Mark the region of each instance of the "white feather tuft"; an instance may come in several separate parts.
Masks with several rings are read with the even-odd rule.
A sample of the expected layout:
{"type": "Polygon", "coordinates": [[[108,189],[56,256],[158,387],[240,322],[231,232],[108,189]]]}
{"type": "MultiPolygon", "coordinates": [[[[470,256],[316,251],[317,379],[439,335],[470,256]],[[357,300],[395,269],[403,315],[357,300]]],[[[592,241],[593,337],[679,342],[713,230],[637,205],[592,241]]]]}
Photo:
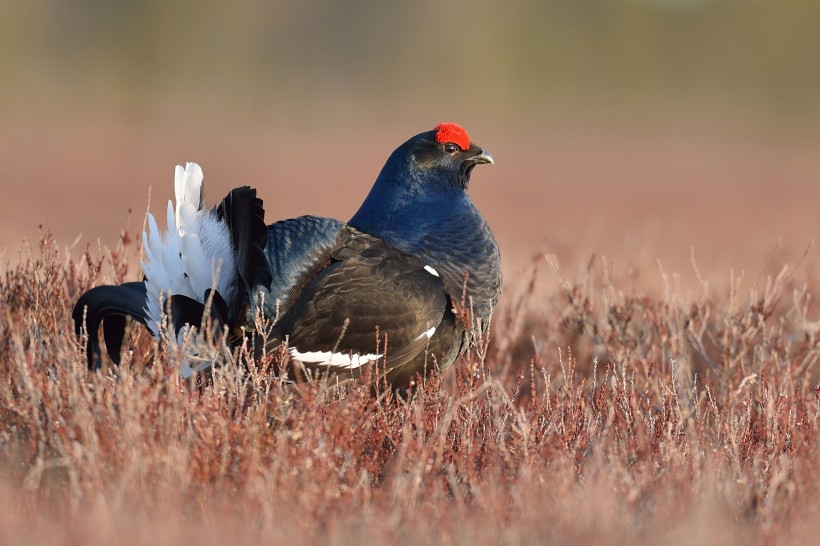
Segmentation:
{"type": "Polygon", "coordinates": [[[417,340],[421,339],[422,337],[426,336],[428,340],[431,339],[434,334],[436,330],[436,327],[432,327],[426,331],[421,333],[416,339],[417,340]]]}
{"type": "Polygon", "coordinates": [[[162,304],[167,295],[183,295],[203,303],[205,291],[215,287],[229,305],[234,300],[236,289],[236,272],[233,251],[228,226],[203,206],[201,201],[204,176],[199,164],[188,162],[185,167],[177,166],[175,170],[175,187],[176,207],[169,200],[166,212],[167,231],[161,233],[152,214],[148,213],[148,232],[143,234],[145,257],[142,266],[146,281],[147,296],[145,309],[149,317],[149,324],[153,331],[159,332],[162,319],[162,304]]]}
{"type": "Polygon", "coordinates": [[[376,354],[368,354],[362,355],[354,353],[350,354],[341,352],[321,351],[312,351],[303,353],[293,346],[289,351],[292,358],[306,364],[325,366],[332,368],[353,369],[358,368],[368,363],[382,358],[382,355],[376,354]]]}

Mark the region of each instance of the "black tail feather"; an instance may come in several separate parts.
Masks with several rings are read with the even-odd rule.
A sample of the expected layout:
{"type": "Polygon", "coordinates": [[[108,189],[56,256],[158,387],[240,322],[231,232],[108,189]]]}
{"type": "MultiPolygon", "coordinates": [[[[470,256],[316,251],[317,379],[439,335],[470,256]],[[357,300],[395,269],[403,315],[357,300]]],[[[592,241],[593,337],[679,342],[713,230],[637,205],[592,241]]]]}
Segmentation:
{"type": "Polygon", "coordinates": [[[265,251],[267,245],[268,229],[265,223],[263,201],[257,197],[255,188],[244,186],[233,190],[225,197],[216,210],[218,216],[226,222],[230,230],[235,257],[236,267],[245,287],[245,298],[238,298],[231,310],[231,319],[244,303],[249,303],[252,292],[258,286],[269,288],[272,282],[271,266],[265,251]]]}
{"type": "Polygon", "coordinates": [[[145,310],[146,290],[143,282],[131,282],[116,286],[99,286],[88,291],[79,298],[72,312],[76,335],[80,336],[85,325],[88,337],[87,348],[88,369],[92,370],[101,366],[101,359],[98,332],[101,322],[103,326],[103,332],[108,354],[114,363],[119,364],[126,320],[127,316],[151,329],[145,310]]]}
{"type": "MultiPolygon", "coordinates": [[[[171,317],[175,334],[179,334],[180,330],[187,324],[199,327],[206,312],[204,304],[184,295],[174,295],[167,298],[165,305],[166,312],[171,317]]],[[[205,291],[204,298],[205,302],[212,301],[209,311],[211,322],[215,332],[219,332],[228,321],[228,306],[224,299],[218,292],[209,289],[205,291]]]]}
{"type": "MultiPolygon", "coordinates": [[[[101,356],[99,338],[99,329],[101,324],[109,358],[116,364],[119,364],[127,316],[144,325],[153,334],[152,328],[148,324],[148,317],[144,309],[146,298],[146,290],[143,282],[133,282],[115,286],[99,286],[88,291],[79,298],[72,312],[76,336],[81,336],[85,325],[88,338],[87,349],[88,370],[101,368],[101,356]]],[[[177,335],[185,324],[191,324],[199,327],[205,314],[205,305],[191,298],[179,294],[166,298],[165,308],[173,322],[174,331],[177,335]]],[[[228,321],[228,305],[218,292],[208,289],[204,295],[205,301],[212,301],[209,311],[214,331],[219,332],[228,321]]]]}

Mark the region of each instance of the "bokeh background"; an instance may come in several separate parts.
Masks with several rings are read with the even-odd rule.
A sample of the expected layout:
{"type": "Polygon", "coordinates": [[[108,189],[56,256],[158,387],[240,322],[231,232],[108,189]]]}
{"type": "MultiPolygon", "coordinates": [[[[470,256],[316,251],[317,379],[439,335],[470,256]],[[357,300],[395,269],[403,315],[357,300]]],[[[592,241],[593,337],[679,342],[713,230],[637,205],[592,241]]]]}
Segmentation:
{"type": "MultiPolygon", "coordinates": [[[[595,255],[611,258],[617,271],[648,290],[662,286],[656,263],[694,287],[692,248],[705,278],[728,280],[730,269],[753,277],[780,259],[795,260],[818,233],[820,189],[820,3],[802,0],[654,0],[360,1],[215,2],[211,1],[3,0],[0,21],[0,251],[3,263],[13,262],[24,238],[36,239],[39,225],[49,223],[60,245],[114,244],[132,209],[131,229],[139,230],[146,207],[160,213],[171,194],[173,165],[192,159],[204,166],[209,200],[215,202],[234,185],[258,186],[270,221],[306,213],[350,218],[390,152],[407,138],[444,120],[463,124],[476,142],[493,152],[497,165],[475,171],[471,193],[499,238],[509,279],[521,274],[541,252],[556,253],[567,270],[581,269],[595,255]]],[[[815,250],[804,263],[803,274],[813,276],[815,250]]]]}

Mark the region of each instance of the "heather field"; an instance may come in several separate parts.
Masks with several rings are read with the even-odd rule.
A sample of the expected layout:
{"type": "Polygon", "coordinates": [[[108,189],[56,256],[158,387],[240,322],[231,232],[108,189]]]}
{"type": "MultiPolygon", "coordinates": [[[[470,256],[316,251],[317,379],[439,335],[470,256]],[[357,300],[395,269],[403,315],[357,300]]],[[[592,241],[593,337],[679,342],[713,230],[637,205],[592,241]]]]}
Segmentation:
{"type": "Polygon", "coordinates": [[[817,247],[820,195],[820,2],[699,0],[337,2],[35,0],[3,4],[0,35],[0,545],[365,544],[798,545],[819,543],[820,531],[820,253],[817,247]],[[161,217],[173,192],[173,166],[194,160],[205,170],[205,201],[215,205],[232,187],[256,186],[269,222],[310,214],[347,220],[358,209],[389,154],[405,140],[444,121],[458,122],[496,161],[476,169],[468,192],[499,241],[505,285],[488,337],[477,337],[470,352],[445,373],[427,376],[409,398],[396,398],[371,377],[337,391],[275,377],[280,351],[255,359],[237,350],[213,376],[188,383],[176,371],[182,356],[131,326],[122,367],[89,373],[69,315],[77,297],[92,286],[140,279],[141,232],[146,209],[161,217]]]}
{"type": "Polygon", "coordinates": [[[88,374],[82,349],[71,333],[70,310],[79,293],[94,285],[138,278],[133,264],[140,251],[127,230],[117,245],[71,257],[44,232],[38,246],[22,250],[18,264],[5,266],[0,284],[0,470],[0,544],[498,544],[809,544],[820,530],[819,390],[817,364],[820,348],[814,285],[805,283],[805,258],[776,256],[750,289],[711,290],[705,281],[695,295],[682,296],[671,273],[655,272],[666,286],[660,295],[647,295],[615,278],[610,261],[595,257],[570,275],[554,255],[539,256],[527,272],[509,280],[489,338],[474,339],[474,349],[445,375],[429,377],[408,401],[361,384],[330,392],[313,385],[293,385],[269,373],[279,353],[254,360],[240,351],[232,355],[249,369],[226,367],[196,385],[180,379],[175,369],[180,355],[166,352],[138,328],[132,328],[126,366],[88,374]],[[534,288],[544,277],[558,287],[544,295],[534,288]]]}

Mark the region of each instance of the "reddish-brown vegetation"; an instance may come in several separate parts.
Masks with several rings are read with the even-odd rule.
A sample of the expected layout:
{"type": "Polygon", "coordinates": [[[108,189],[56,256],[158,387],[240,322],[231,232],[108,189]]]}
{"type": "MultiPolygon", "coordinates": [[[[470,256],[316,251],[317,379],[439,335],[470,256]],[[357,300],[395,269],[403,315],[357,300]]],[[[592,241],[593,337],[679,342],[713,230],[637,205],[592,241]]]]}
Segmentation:
{"type": "Polygon", "coordinates": [[[606,262],[594,260],[576,282],[566,279],[554,258],[532,276],[556,278],[561,289],[542,299],[525,280],[510,281],[489,339],[477,339],[473,350],[446,375],[428,378],[411,400],[371,396],[370,388],[360,384],[332,394],[309,385],[290,385],[268,374],[269,359],[248,363],[248,373],[222,368],[204,387],[181,380],[175,368],[179,355],[167,353],[136,327],[129,336],[133,351],[120,369],[90,374],[70,323],[70,309],[79,294],[94,284],[137,278],[127,235],[119,247],[76,260],[61,253],[46,235],[38,248],[4,271],[0,286],[0,543],[102,544],[239,543],[532,544],[805,544],[820,532],[820,466],[818,440],[820,334],[810,315],[812,287],[801,284],[798,263],[759,283],[752,293],[680,295],[670,282],[662,298],[618,287],[606,262]]]}

